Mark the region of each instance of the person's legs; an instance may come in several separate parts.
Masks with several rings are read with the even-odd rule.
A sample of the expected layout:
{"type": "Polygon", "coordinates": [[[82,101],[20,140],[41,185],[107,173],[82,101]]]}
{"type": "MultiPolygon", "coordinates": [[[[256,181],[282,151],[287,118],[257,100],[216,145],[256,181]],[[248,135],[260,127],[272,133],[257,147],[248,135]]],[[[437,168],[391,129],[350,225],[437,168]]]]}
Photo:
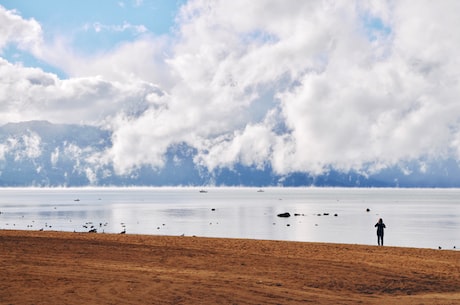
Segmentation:
{"type": "Polygon", "coordinates": [[[383,246],[383,235],[378,235],[378,244],[379,246],[383,246]]]}

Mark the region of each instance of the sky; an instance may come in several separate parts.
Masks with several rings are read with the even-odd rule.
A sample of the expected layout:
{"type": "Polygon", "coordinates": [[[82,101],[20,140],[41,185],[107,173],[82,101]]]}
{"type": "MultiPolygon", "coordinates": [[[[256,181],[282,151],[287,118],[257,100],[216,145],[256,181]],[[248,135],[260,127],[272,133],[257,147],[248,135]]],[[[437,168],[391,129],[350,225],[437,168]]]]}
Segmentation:
{"type": "Polygon", "coordinates": [[[33,120],[46,120],[52,123],[83,124],[105,128],[113,132],[113,147],[97,157],[99,163],[112,163],[118,173],[125,174],[145,164],[159,169],[164,165],[166,150],[173,145],[184,143],[197,150],[194,162],[209,169],[231,168],[238,164],[260,168],[271,167],[275,173],[305,172],[320,174],[331,169],[371,173],[417,159],[423,171],[427,160],[460,159],[460,18],[460,2],[455,0],[324,1],[270,0],[253,1],[233,0],[98,0],[60,1],[0,0],[0,124],[33,120]]]}

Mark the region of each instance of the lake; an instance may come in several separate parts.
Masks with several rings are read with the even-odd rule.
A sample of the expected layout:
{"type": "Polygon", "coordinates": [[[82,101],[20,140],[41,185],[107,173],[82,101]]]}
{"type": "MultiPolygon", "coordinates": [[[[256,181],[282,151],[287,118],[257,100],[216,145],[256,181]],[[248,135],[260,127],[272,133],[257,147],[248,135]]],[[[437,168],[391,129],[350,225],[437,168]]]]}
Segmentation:
{"type": "Polygon", "coordinates": [[[377,243],[375,224],[381,217],[386,225],[384,245],[393,246],[452,249],[460,247],[460,189],[322,188],[204,188],[178,188],[0,188],[0,229],[48,230],[84,232],[94,229],[99,233],[119,233],[125,230],[129,234],[179,235],[193,236],[282,240],[309,242],[325,242],[372,245],[377,243]],[[276,215],[287,212],[291,217],[281,218],[276,215]]]}

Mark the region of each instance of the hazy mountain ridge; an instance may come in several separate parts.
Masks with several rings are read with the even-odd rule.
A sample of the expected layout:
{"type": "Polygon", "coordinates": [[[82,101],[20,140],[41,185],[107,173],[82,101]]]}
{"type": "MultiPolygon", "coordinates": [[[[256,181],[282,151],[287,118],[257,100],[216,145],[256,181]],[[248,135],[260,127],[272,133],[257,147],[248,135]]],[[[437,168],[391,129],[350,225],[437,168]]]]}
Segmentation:
{"type": "Polygon", "coordinates": [[[32,121],[19,123],[9,123],[0,127],[0,186],[86,186],[90,185],[101,186],[201,186],[205,185],[250,186],[258,187],[267,186],[326,186],[349,187],[460,187],[460,172],[458,164],[455,160],[443,160],[435,162],[421,161],[414,161],[370,175],[351,172],[344,173],[331,168],[326,174],[316,176],[298,172],[283,176],[275,174],[269,165],[262,169],[237,165],[232,168],[221,168],[212,172],[195,164],[193,158],[197,151],[184,143],[169,148],[165,158],[165,167],[161,169],[154,169],[146,165],[127,175],[120,176],[116,174],[110,162],[98,162],[99,158],[112,145],[111,132],[95,127],[78,125],[54,124],[44,121],[32,121]]]}

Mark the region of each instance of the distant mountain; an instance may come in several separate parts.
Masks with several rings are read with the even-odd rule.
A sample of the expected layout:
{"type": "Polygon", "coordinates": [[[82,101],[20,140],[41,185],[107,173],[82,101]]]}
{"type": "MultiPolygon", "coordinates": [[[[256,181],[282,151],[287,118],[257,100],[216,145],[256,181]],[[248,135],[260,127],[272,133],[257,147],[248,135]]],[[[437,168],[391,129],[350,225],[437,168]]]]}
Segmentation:
{"type": "Polygon", "coordinates": [[[87,173],[88,166],[86,158],[92,154],[102,151],[111,145],[111,133],[94,127],[74,125],[56,125],[43,121],[32,121],[20,123],[10,123],[0,127],[0,185],[5,186],[82,186],[90,184],[87,173]]]}
{"type": "Polygon", "coordinates": [[[76,125],[54,124],[44,121],[32,121],[19,123],[9,123],[0,127],[0,186],[107,186],[201,186],[206,185],[225,186],[324,186],[347,187],[460,187],[460,168],[455,160],[444,160],[433,162],[425,161],[422,168],[419,162],[411,162],[398,167],[389,168],[372,175],[365,175],[355,172],[345,173],[331,169],[325,174],[317,176],[299,172],[283,176],[275,174],[270,166],[260,169],[241,165],[237,165],[230,169],[221,169],[211,172],[194,164],[193,158],[197,153],[195,149],[184,144],[173,146],[167,151],[165,167],[160,170],[153,169],[149,166],[144,166],[129,175],[121,176],[117,175],[110,164],[96,164],[93,157],[112,147],[111,132],[96,127],[76,125]]]}

